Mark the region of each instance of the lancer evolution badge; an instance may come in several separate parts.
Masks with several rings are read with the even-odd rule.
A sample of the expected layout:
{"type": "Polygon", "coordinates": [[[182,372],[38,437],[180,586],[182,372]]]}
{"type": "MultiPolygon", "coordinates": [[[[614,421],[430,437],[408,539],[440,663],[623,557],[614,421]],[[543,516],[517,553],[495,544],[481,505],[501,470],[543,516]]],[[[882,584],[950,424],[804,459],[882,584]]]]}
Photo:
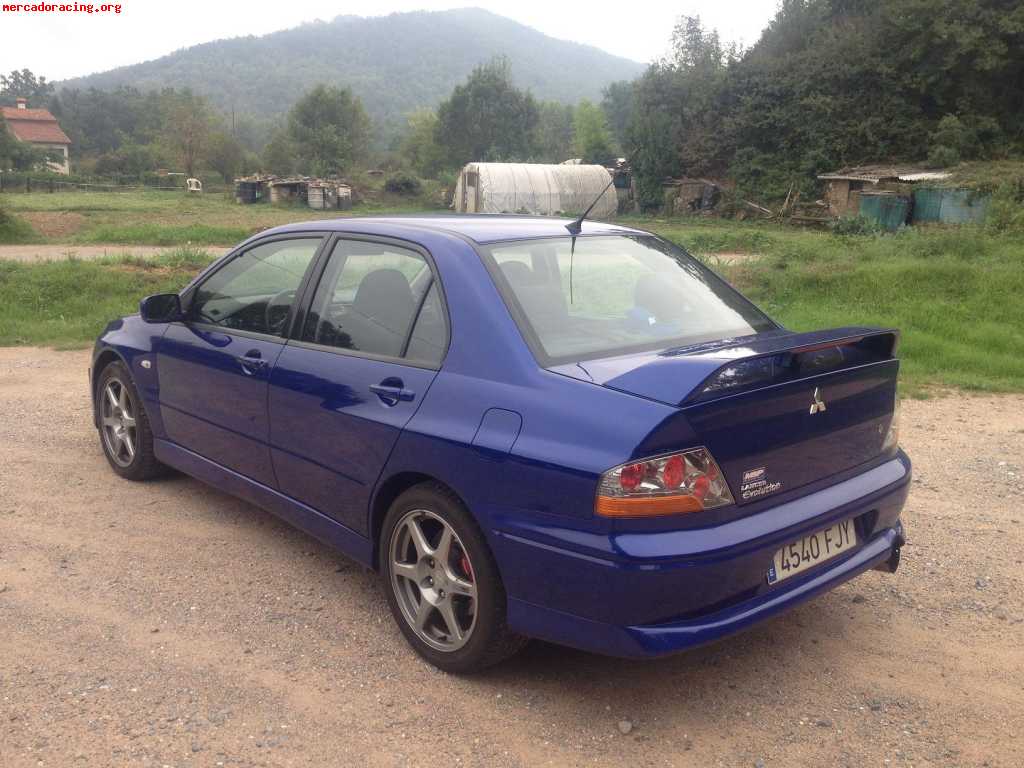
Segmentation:
{"type": "Polygon", "coordinates": [[[827,409],[826,403],[821,399],[819,389],[816,387],[813,394],[814,401],[809,408],[809,414],[812,415],[825,412],[827,409]]]}

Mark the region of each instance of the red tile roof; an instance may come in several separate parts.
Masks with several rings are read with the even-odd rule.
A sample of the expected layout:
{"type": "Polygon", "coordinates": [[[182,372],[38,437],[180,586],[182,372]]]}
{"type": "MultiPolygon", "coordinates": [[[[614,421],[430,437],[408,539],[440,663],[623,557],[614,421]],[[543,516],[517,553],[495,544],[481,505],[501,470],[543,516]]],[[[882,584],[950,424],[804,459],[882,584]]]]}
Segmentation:
{"type": "Polygon", "coordinates": [[[70,140],[62,130],[53,116],[47,109],[21,109],[3,106],[0,110],[7,125],[17,139],[32,143],[55,144],[71,144],[70,140]]]}

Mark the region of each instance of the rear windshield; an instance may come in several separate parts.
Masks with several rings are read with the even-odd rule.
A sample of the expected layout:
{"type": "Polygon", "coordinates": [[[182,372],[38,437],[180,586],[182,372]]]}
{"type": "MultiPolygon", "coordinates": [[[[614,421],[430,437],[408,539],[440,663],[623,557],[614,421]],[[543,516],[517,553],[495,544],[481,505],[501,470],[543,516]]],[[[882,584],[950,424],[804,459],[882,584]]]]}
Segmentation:
{"type": "Polygon", "coordinates": [[[574,246],[570,237],[501,243],[483,249],[507,303],[534,352],[545,366],[626,353],[674,347],[759,333],[776,327],[764,314],[682,250],[650,236],[614,236],[577,237],[574,246]]]}

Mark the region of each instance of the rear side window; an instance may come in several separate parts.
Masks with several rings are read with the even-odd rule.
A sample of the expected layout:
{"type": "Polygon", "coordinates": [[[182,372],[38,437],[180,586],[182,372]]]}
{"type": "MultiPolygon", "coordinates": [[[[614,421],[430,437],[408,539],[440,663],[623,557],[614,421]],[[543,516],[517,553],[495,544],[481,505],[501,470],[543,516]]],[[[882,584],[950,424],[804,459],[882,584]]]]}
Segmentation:
{"type": "Polygon", "coordinates": [[[433,282],[426,296],[411,335],[405,356],[411,360],[437,365],[443,358],[447,344],[447,329],[445,313],[441,303],[437,283],[433,282]]]}
{"type": "Polygon", "coordinates": [[[435,364],[440,362],[447,343],[447,326],[432,272],[424,257],[415,251],[390,244],[354,241],[338,241],[321,278],[302,335],[304,341],[370,355],[435,364]]]}
{"type": "Polygon", "coordinates": [[[759,333],[776,327],[758,309],[684,252],[651,236],[613,236],[567,237],[503,243],[492,246],[485,253],[492,261],[498,284],[520,328],[542,365],[550,365],[646,350],[654,350],[759,333]]]}

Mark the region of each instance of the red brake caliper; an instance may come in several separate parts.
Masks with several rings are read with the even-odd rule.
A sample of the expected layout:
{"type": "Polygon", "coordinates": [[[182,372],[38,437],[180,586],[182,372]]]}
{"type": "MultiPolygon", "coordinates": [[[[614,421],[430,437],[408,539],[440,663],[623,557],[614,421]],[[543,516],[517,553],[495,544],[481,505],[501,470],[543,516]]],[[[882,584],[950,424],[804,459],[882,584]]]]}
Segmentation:
{"type": "Polygon", "coordinates": [[[468,558],[466,554],[462,553],[460,560],[460,566],[464,572],[471,582],[475,580],[474,579],[473,572],[468,558]]]}

